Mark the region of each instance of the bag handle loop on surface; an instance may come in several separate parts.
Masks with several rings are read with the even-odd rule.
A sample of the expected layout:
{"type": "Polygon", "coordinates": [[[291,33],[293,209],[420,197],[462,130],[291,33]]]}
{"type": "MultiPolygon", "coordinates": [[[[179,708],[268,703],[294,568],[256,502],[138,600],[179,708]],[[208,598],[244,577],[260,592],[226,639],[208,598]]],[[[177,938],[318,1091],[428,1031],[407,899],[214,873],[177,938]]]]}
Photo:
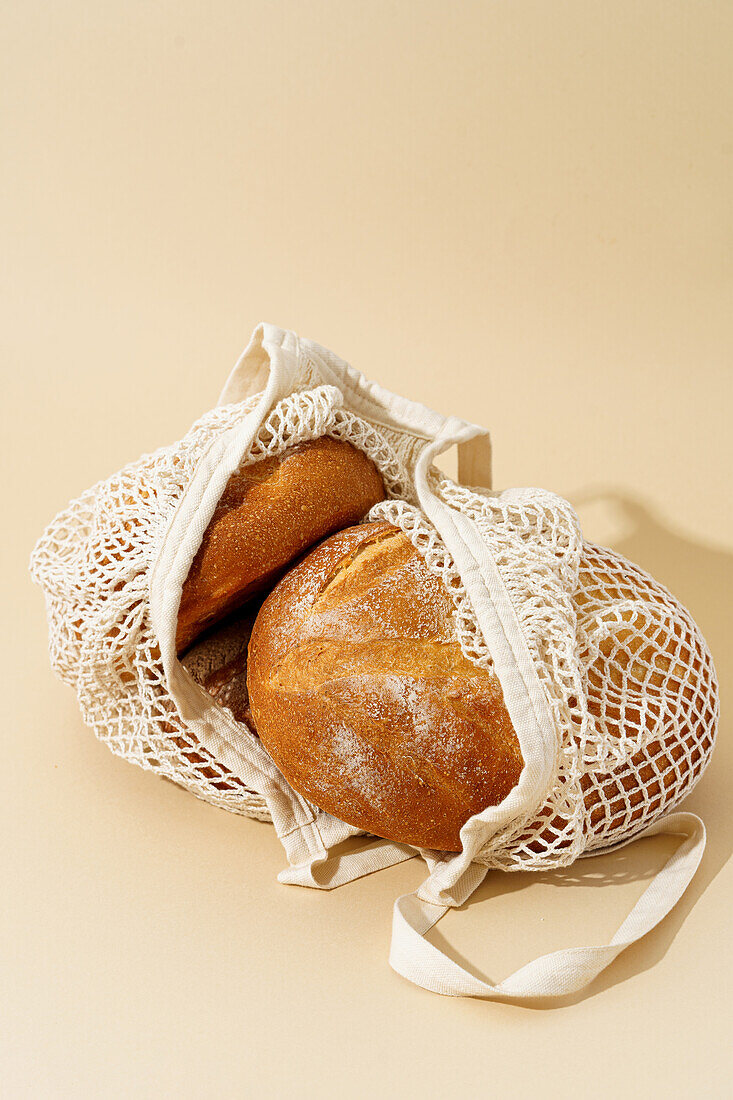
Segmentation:
{"type": "MultiPolygon", "coordinates": [[[[403,977],[428,990],[450,996],[465,996],[501,1000],[524,1000],[568,995],[584,989],[627,947],[636,942],[660,923],[679,901],[697,870],[705,848],[706,836],[703,821],[692,813],[676,813],[656,823],[639,835],[645,837],[663,833],[679,834],[685,837],[684,842],[655,876],[608,944],[563,949],[537,958],[497,984],[484,981],[472,974],[427,940],[425,935],[447,911],[450,906],[422,900],[420,895],[430,883],[429,878],[420,890],[400,897],[394,907],[390,965],[403,977]]],[[[452,905],[461,905],[484,879],[487,869],[474,863],[461,878],[452,905]]]]}

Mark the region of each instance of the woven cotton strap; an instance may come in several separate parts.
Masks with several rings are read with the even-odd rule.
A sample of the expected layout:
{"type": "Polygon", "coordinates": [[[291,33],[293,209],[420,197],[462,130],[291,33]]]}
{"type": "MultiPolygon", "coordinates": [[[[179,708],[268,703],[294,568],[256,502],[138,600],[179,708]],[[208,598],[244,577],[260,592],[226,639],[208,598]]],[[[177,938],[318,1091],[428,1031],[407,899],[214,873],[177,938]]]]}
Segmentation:
{"type": "MultiPolygon", "coordinates": [[[[646,836],[662,833],[682,834],[686,839],[654,878],[608,944],[569,948],[538,957],[498,984],[486,982],[473,975],[425,939],[425,935],[451,906],[420,900],[418,892],[402,896],[395,902],[390,962],[393,968],[410,981],[428,990],[450,996],[467,996],[501,1000],[519,1000],[567,995],[585,988],[627,947],[637,941],[658,924],[678,902],[697,870],[704,851],[706,838],[703,822],[692,813],[678,813],[654,824],[641,835],[646,836]]],[[[485,877],[486,869],[474,863],[462,878],[452,904],[461,905],[485,877]]]]}
{"type": "MultiPolygon", "coordinates": [[[[399,420],[408,409],[418,431],[427,433],[427,438],[444,426],[444,418],[414,402],[408,402],[367,380],[327,350],[268,324],[260,324],[233,369],[219,397],[218,404],[225,404],[242,401],[264,390],[270,379],[270,363],[262,348],[265,341],[272,343],[287,338],[291,344],[306,347],[325,371],[336,369],[337,378],[333,380],[344,389],[349,388],[352,406],[363,411],[368,417],[380,406],[391,409],[399,420]],[[360,382],[354,387],[353,380],[357,378],[360,382]]],[[[472,434],[455,441],[457,457],[459,483],[472,486],[492,487],[492,449],[489,432],[471,424],[472,434]]],[[[464,424],[454,419],[453,424],[464,424]]]]}

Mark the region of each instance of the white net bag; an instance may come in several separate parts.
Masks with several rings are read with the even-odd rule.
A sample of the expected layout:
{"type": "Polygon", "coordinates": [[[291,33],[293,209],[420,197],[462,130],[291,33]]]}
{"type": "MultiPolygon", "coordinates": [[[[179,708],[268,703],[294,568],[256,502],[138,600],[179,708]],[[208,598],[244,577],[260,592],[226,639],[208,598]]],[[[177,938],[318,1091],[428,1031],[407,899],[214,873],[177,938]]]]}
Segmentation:
{"type": "Polygon", "coordinates": [[[573,509],[556,495],[535,488],[497,493],[453,483],[433,466],[434,457],[453,443],[459,447],[459,481],[489,482],[489,441],[482,428],[440,415],[376,387],[328,351],[267,324],[258,328],[228,382],[218,406],[195,424],[183,440],[139,460],[82,495],[52,522],[33,551],[31,571],[46,593],[52,666],[77,692],[84,719],[113,751],[227,810],[274,822],[289,861],[280,881],[329,889],[419,853],[431,872],[418,892],[398,899],[395,907],[391,963],[418,985],[444,993],[505,998],[562,994],[584,987],[625,946],[653,927],[678,900],[699,863],[704,846],[704,826],[691,814],[668,815],[701,776],[711,754],[717,720],[717,687],[710,653],[690,616],[664,588],[619,555],[584,542],[573,509]],[[197,685],[176,658],[175,631],[181,588],[227,480],[236,469],[324,435],[348,441],[370,457],[382,474],[388,498],[367,516],[387,520],[402,529],[453,596],[458,637],[467,658],[497,674],[525,761],[520,780],[503,802],[472,817],[461,830],[462,852],[434,853],[371,838],[339,855],[329,850],[360,831],[318,809],[292,790],[257,738],[197,685]],[[548,869],[661,829],[682,834],[686,840],[647,890],[610,944],[561,952],[535,961],[498,986],[480,981],[429,943],[424,934],[449,907],[462,904],[489,870],[548,869]]]}

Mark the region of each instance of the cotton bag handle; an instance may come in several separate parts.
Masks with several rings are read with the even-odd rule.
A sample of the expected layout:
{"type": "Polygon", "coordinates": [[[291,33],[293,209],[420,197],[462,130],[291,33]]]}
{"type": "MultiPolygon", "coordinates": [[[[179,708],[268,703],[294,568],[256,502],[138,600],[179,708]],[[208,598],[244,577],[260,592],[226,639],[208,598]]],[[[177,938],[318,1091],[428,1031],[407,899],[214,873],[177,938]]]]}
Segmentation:
{"type": "MultiPolygon", "coordinates": [[[[369,418],[383,409],[388,410],[391,418],[409,428],[411,419],[419,435],[425,430],[429,439],[443,430],[445,418],[425,407],[397,396],[370,382],[360,373],[326,349],[267,323],[262,323],[255,328],[250,342],[233,368],[218,399],[218,405],[241,402],[266,389],[270,376],[270,363],[266,348],[272,344],[281,344],[297,357],[300,347],[317,360],[321,371],[331,375],[331,380],[348,394],[351,406],[369,418]]],[[[492,487],[492,451],[489,432],[471,425],[475,434],[470,438],[456,441],[458,465],[458,482],[467,486],[492,487]]]]}
{"type": "MultiPolygon", "coordinates": [[[[639,940],[661,922],[682,896],[697,870],[705,848],[706,836],[703,822],[693,813],[677,813],[654,824],[640,835],[646,837],[662,833],[678,834],[685,837],[684,842],[656,875],[608,944],[568,948],[538,957],[499,983],[486,982],[472,974],[426,940],[425,935],[447,911],[450,906],[420,898],[422,890],[400,897],[394,907],[390,965],[402,976],[427,990],[450,996],[465,996],[501,1000],[525,1000],[568,995],[586,988],[625,948],[639,940]]],[[[453,904],[461,905],[484,879],[487,869],[474,863],[461,879],[453,904]]]]}

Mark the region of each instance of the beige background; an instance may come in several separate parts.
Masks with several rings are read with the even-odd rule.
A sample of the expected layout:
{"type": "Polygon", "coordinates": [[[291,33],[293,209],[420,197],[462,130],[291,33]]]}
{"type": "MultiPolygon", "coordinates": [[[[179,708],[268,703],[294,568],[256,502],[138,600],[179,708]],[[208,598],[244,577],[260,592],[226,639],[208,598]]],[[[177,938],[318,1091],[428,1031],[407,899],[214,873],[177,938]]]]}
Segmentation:
{"type": "MultiPolygon", "coordinates": [[[[41,593],[31,587],[25,571],[33,539],[68,498],[142,452],[176,438],[210,405],[255,323],[265,318],[326,344],[385,385],[493,428],[497,485],[543,484],[576,502],[590,537],[612,543],[650,569],[692,608],[713,648],[728,705],[733,658],[729,621],[733,531],[730,496],[733,5],[723,2],[556,0],[469,3],[405,2],[5,2],[0,7],[2,30],[2,302],[4,562],[3,930],[3,1093],[12,1096],[422,1096],[723,1096],[730,1081],[731,742],[725,717],[716,758],[688,805],[705,816],[710,839],[702,870],[676,913],[602,975],[589,997],[551,1010],[440,998],[408,985],[386,965],[392,899],[420,882],[424,870],[415,861],[327,895],[276,884],[283,856],[270,827],[228,815],[114,758],[82,726],[73,696],[48,670],[41,593]]],[[[434,936],[496,979],[542,951],[610,935],[672,845],[660,838],[558,875],[493,877],[464,913],[449,915],[434,936]]]]}

